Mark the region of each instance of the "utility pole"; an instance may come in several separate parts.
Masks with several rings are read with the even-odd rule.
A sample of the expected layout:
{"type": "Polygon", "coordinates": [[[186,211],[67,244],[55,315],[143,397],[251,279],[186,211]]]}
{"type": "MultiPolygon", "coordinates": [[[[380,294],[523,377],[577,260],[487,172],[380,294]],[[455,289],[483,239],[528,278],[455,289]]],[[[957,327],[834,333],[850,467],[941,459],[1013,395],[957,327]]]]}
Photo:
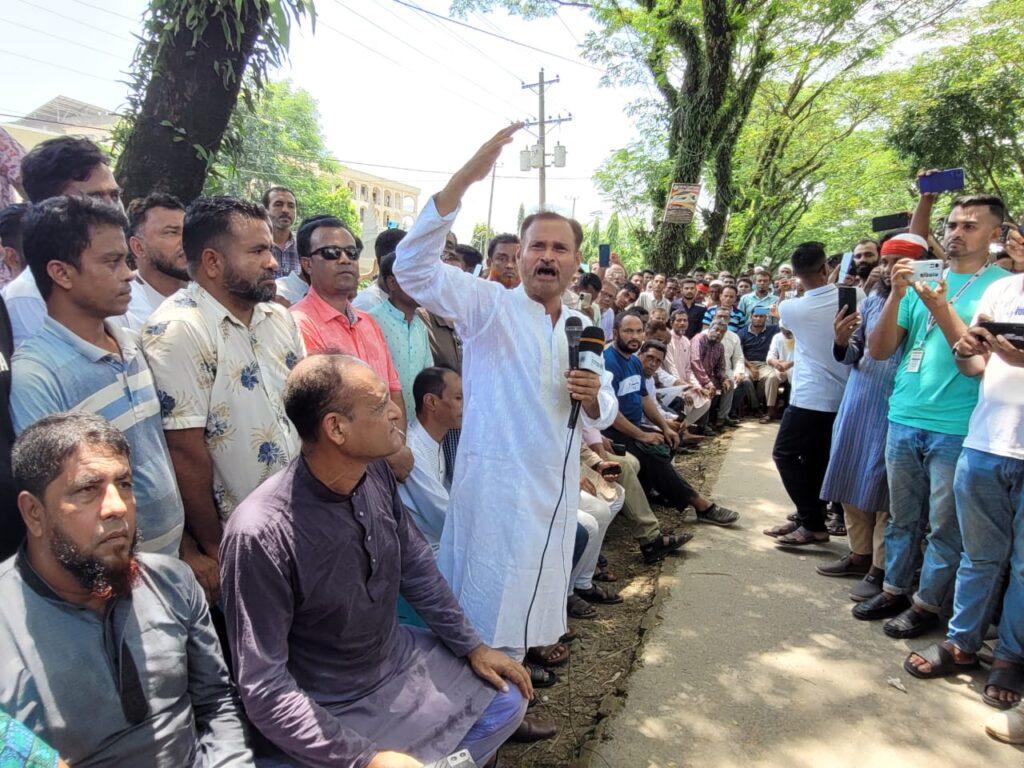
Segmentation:
{"type": "Polygon", "coordinates": [[[491,223],[493,204],[494,189],[496,174],[497,162],[492,167],[492,173],[488,211],[485,232],[485,236],[483,252],[486,256],[486,254],[490,239],[491,227],[491,223]]]}
{"type": "MultiPolygon", "coordinates": [[[[559,83],[561,79],[557,76],[552,80],[545,80],[543,67],[539,73],[538,82],[531,84],[522,84],[523,89],[537,90],[539,101],[538,119],[534,121],[525,121],[525,127],[538,126],[538,139],[531,165],[539,169],[539,206],[544,207],[546,200],[546,168],[547,164],[546,141],[546,128],[548,124],[559,124],[573,120],[572,116],[552,118],[545,116],[545,86],[559,83]]],[[[560,145],[556,150],[555,164],[559,167],[564,167],[565,149],[560,145]]]]}

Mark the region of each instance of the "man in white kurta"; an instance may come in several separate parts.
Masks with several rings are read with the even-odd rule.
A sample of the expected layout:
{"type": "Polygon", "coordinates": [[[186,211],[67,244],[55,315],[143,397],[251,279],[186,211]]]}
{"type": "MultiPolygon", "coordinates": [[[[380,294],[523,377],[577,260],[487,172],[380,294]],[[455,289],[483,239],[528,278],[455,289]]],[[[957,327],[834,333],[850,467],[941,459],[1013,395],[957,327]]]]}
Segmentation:
{"type": "Polygon", "coordinates": [[[569,316],[578,316],[586,327],[592,321],[561,305],[560,296],[575,276],[580,260],[578,234],[566,218],[548,215],[526,220],[518,263],[523,283],[513,291],[441,263],[440,256],[463,195],[470,185],[484,177],[519,126],[510,126],[491,139],[426,206],[398,248],[394,273],[406,292],[431,312],[452,319],[463,342],[464,418],[447,514],[437,561],[464,611],[485,643],[521,656],[528,647],[552,644],[566,631],[565,597],[568,591],[579,494],[579,438],[567,429],[571,392],[581,403],[581,423],[603,428],[611,424],[618,410],[609,375],[578,371],[566,376],[569,367],[565,323],[569,316]]]}

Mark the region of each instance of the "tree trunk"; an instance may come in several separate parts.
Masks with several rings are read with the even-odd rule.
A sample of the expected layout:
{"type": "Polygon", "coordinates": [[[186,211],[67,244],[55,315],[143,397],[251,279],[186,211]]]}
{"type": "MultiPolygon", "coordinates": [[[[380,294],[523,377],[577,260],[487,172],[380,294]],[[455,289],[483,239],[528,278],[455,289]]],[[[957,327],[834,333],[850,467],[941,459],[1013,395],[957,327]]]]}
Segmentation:
{"type": "Polygon", "coordinates": [[[257,41],[267,22],[266,4],[246,0],[241,16],[245,27],[233,46],[227,39],[222,25],[212,18],[193,43],[194,32],[184,25],[156,54],[151,76],[133,128],[117,163],[116,175],[124,190],[124,199],[131,200],[157,190],[171,193],[187,203],[201,194],[209,164],[219,148],[231,114],[237,102],[243,76],[257,41]]]}

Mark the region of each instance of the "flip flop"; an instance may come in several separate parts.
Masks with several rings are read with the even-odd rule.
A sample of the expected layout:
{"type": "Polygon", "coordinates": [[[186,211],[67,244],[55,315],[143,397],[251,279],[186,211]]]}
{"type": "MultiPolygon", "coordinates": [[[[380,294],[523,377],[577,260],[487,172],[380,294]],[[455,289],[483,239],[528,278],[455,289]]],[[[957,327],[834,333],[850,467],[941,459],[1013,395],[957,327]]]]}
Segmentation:
{"type": "Polygon", "coordinates": [[[987,693],[988,689],[994,687],[1020,694],[1024,693],[1024,666],[1017,666],[1013,667],[993,667],[990,671],[984,687],[982,697],[987,705],[1003,710],[1017,706],[1021,702],[1010,702],[994,698],[987,693]]]}
{"type": "Polygon", "coordinates": [[[904,662],[903,666],[906,672],[919,679],[931,679],[951,676],[966,671],[976,669],[980,666],[977,658],[973,656],[972,661],[965,663],[956,662],[954,654],[940,643],[935,643],[923,649],[912,652],[904,662]],[[910,661],[912,656],[918,656],[932,667],[929,672],[923,672],[910,661]]]}
{"type": "Polygon", "coordinates": [[[985,730],[988,735],[1002,742],[1015,745],[1024,744],[1024,712],[1019,709],[1007,711],[993,714],[986,723],[985,730]]]}
{"type": "Polygon", "coordinates": [[[619,579],[614,573],[603,566],[599,566],[599,567],[592,576],[592,580],[606,583],[617,582],[619,579]]]}

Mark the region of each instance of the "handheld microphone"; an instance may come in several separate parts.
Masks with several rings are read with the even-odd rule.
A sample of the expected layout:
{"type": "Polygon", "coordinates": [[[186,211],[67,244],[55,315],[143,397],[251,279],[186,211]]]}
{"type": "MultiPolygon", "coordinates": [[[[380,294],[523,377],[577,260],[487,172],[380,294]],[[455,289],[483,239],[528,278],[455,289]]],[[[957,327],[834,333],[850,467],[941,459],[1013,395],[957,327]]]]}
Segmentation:
{"type": "MultiPolygon", "coordinates": [[[[583,330],[573,331],[576,336],[575,342],[570,339],[570,368],[576,370],[582,368],[591,371],[600,375],[603,371],[604,331],[598,326],[590,326],[583,330]]],[[[570,414],[567,426],[570,430],[575,429],[581,407],[581,402],[577,400],[572,400],[570,414]]],[[[576,318],[569,318],[566,323],[566,332],[569,337],[569,321],[576,318]]]]}

